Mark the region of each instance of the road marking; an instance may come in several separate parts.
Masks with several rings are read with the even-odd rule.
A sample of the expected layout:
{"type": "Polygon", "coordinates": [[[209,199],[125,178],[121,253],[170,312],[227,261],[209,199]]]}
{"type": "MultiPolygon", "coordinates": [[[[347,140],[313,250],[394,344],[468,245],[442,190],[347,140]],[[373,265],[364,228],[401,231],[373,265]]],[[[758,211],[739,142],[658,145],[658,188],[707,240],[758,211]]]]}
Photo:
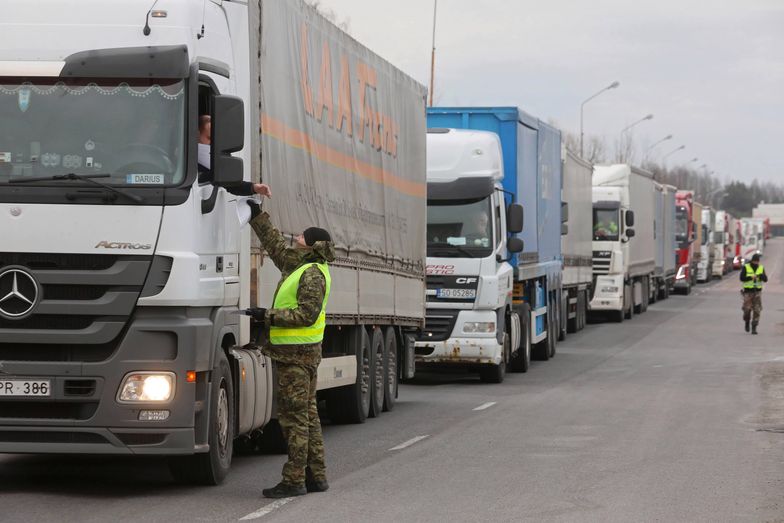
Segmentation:
{"type": "Polygon", "coordinates": [[[475,411],[479,411],[484,410],[496,404],[498,402],[487,402],[471,410],[475,411]]]}
{"type": "Polygon", "coordinates": [[[394,451],[401,450],[429,437],[429,435],[422,435],[413,438],[392,448],[388,449],[390,451],[394,451]]]}
{"type": "Polygon", "coordinates": [[[240,521],[245,521],[257,519],[263,517],[280,508],[286,504],[294,500],[294,497],[285,498],[279,499],[261,508],[260,509],[241,518],[240,517],[240,521]]]}

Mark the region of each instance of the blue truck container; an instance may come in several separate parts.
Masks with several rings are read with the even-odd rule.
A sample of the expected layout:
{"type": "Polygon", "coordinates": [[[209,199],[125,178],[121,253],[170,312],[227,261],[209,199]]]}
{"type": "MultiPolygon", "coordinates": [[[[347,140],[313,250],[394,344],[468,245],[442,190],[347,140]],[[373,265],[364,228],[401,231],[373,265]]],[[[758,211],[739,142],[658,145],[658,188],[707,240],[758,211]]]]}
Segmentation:
{"type": "Polygon", "coordinates": [[[555,352],[554,338],[563,336],[566,326],[566,304],[562,302],[561,282],[562,268],[561,238],[562,224],[567,217],[562,208],[562,159],[560,131],[515,107],[432,107],[427,109],[427,128],[447,128],[489,131],[498,134],[501,144],[504,170],[503,187],[524,209],[524,228],[518,235],[524,242],[523,252],[513,257],[511,262],[515,269],[515,301],[529,303],[534,327],[532,343],[547,343],[545,359],[555,352]]]}

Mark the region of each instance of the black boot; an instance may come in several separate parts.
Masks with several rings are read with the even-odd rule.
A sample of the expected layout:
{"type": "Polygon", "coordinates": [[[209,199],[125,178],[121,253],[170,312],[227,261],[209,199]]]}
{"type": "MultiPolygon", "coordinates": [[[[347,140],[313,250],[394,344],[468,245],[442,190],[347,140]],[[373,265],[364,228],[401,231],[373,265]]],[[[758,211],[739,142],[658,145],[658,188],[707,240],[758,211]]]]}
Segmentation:
{"type": "Polygon", "coordinates": [[[308,466],[306,469],[306,481],[305,483],[307,492],[311,493],[318,492],[325,492],[329,487],[328,483],[326,479],[314,479],[311,469],[308,466]]]}
{"type": "Polygon", "coordinates": [[[748,332],[750,331],[750,321],[749,319],[745,319],[745,331],[748,332]]]}
{"type": "Polygon", "coordinates": [[[757,329],[758,322],[754,322],[753,321],[752,326],[751,334],[756,335],[758,334],[757,329]]]}
{"type": "Polygon", "coordinates": [[[288,485],[282,482],[274,487],[266,489],[263,489],[262,493],[265,498],[284,498],[305,495],[307,491],[305,487],[303,486],[288,485]]]}

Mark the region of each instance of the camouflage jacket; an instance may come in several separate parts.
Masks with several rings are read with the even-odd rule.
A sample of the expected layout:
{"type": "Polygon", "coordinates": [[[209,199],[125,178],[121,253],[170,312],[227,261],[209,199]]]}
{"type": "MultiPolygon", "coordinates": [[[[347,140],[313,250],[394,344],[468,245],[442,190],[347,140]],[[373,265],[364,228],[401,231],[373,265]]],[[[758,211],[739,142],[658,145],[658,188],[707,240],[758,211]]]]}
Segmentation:
{"type": "MultiPolygon", "coordinates": [[[[311,249],[299,249],[288,247],[285,238],[271,223],[268,213],[264,212],[251,221],[251,225],[267,254],[282,274],[276,289],[276,295],[282,283],[294,270],[306,263],[328,263],[334,260],[334,247],[332,242],[317,241],[311,249]]],[[[283,327],[302,327],[314,324],[318,318],[324,298],[326,283],[323,275],[317,267],[311,267],[302,274],[297,292],[297,309],[270,309],[268,313],[271,325],[283,327]]],[[[298,345],[269,345],[263,348],[263,352],[275,360],[283,363],[317,365],[321,358],[321,343],[298,345]]]]}

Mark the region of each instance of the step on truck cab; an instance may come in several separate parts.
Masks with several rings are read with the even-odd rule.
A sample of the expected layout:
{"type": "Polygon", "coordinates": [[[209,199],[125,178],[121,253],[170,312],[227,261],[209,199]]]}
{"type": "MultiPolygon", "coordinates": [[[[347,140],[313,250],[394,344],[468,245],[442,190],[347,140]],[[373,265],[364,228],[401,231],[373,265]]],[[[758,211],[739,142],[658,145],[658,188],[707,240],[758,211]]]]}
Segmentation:
{"type": "Polygon", "coordinates": [[[639,168],[624,164],[594,166],[593,179],[593,252],[594,294],[590,303],[591,313],[609,315],[612,320],[620,322],[646,310],[649,302],[655,266],[654,218],[655,214],[655,188],[652,174],[639,168]]]}
{"type": "Polygon", "coordinates": [[[417,367],[460,367],[478,371],[483,381],[502,382],[507,369],[525,372],[533,353],[544,360],[554,355],[556,338],[560,328],[561,273],[560,240],[562,219],[561,206],[561,145],[560,132],[515,107],[491,108],[450,108],[428,107],[428,240],[427,281],[428,289],[426,326],[416,343],[417,367]]]}
{"type": "Polygon", "coordinates": [[[413,342],[409,330],[424,326],[425,197],[425,88],[352,39],[300,0],[244,2],[186,0],[126,1],[9,0],[2,5],[0,63],[0,288],[15,295],[0,302],[0,452],[167,456],[175,478],[209,484],[219,483],[229,470],[235,440],[250,449],[274,430],[274,365],[248,341],[262,341],[241,310],[271,302],[277,279],[246,224],[248,206],[230,191],[243,181],[268,182],[275,197],[263,205],[288,240],[308,226],[328,228],[337,248],[318,385],[331,421],[360,421],[394,407],[399,376],[413,373],[413,342]],[[211,146],[203,157],[198,153],[199,117],[212,115],[211,146]],[[197,163],[210,162],[212,182],[199,176],[197,163]]]}

